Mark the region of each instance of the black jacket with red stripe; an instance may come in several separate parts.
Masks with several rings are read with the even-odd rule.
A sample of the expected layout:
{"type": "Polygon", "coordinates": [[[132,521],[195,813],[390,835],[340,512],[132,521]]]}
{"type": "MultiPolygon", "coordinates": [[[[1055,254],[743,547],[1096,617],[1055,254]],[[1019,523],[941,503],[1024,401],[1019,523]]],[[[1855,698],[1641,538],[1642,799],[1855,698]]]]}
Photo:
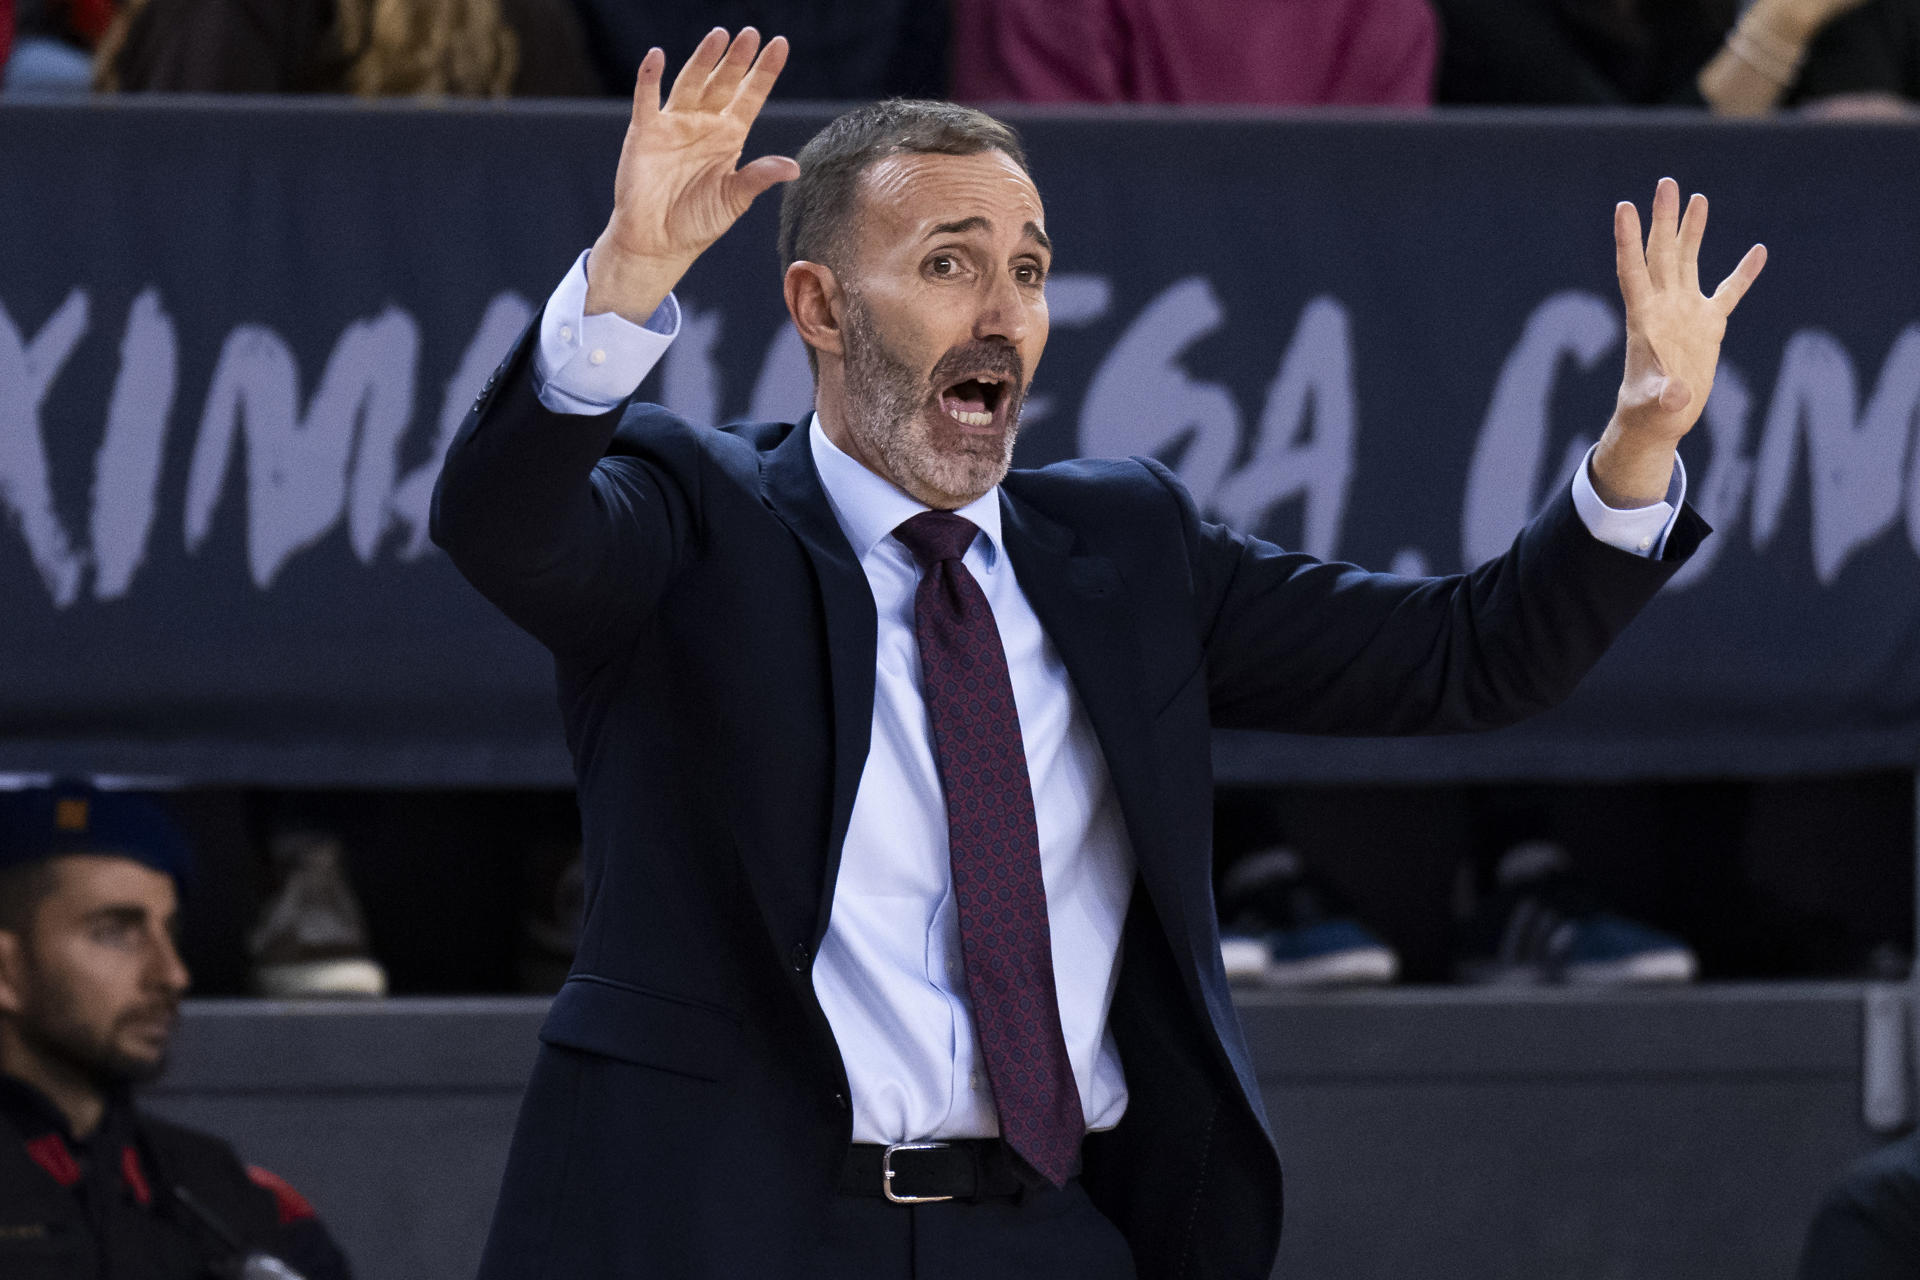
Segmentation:
{"type": "Polygon", "coordinates": [[[206,1280],[239,1275],[246,1255],[263,1252],[280,1260],[306,1280],[351,1280],[348,1264],[310,1206],[291,1186],[265,1170],[244,1166],[224,1141],[144,1114],[123,1099],[111,1104],[100,1126],[84,1140],[73,1138],[62,1114],[41,1094],[21,1082],[0,1075],[0,1275],[9,1280],[206,1280]]]}

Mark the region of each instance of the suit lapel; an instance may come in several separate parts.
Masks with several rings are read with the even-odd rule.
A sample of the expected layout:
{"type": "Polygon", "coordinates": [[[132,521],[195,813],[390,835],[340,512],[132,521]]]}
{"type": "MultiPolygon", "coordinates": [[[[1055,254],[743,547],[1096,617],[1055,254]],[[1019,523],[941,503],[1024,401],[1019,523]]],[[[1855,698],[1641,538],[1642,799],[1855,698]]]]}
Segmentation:
{"type": "Polygon", "coordinates": [[[813,463],[808,428],[803,424],[792,429],[785,440],[767,454],[763,467],[763,488],[769,505],[797,535],[811,561],[820,596],[830,674],[833,715],[833,765],[832,804],[825,870],[813,936],[815,946],[826,931],[846,831],[870,744],[875,682],[876,615],[870,586],[830,506],[813,463]]]}
{"type": "Polygon", "coordinates": [[[1137,633],[1119,572],[1109,557],[1075,552],[1073,532],[1015,499],[1002,488],[1003,540],[1023,591],[1066,668],[1103,753],[1135,854],[1140,877],[1154,904],[1186,978],[1197,982],[1190,940],[1179,933],[1185,916],[1184,897],[1163,830],[1159,782],[1153,761],[1153,725],[1142,701],[1143,667],[1137,633]]]}
{"type": "MultiPolygon", "coordinates": [[[[1023,590],[1065,666],[1103,752],[1146,890],[1150,894],[1186,978],[1197,982],[1189,939],[1177,935],[1187,912],[1178,876],[1165,847],[1151,723],[1141,699],[1143,669],[1137,636],[1118,570],[1108,557],[1075,552],[1073,532],[1002,490],[1003,541],[1023,590]]],[[[798,537],[813,567],[824,620],[833,712],[832,808],[822,887],[813,936],[816,945],[826,930],[847,828],[870,745],[877,623],[870,585],[832,511],[813,463],[808,430],[800,425],[764,457],[763,485],[767,503],[798,537]]]]}

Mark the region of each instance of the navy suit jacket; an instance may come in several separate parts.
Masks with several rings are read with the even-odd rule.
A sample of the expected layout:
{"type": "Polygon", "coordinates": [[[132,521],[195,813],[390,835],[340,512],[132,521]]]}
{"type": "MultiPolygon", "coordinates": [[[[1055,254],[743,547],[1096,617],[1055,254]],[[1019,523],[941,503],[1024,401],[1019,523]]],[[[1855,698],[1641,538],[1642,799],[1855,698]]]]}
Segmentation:
{"type": "MultiPolygon", "coordinates": [[[[584,822],[587,908],[579,954],[545,1024],[482,1267],[483,1280],[806,1277],[812,1233],[837,1185],[852,1121],[843,1062],[810,980],[868,742],[874,682],[876,616],[867,580],[826,502],[803,426],[700,427],[640,402],[598,417],[555,415],[538,404],[529,370],[531,330],[489,383],[450,451],[437,491],[432,534],[474,585],[552,650],[584,822]]],[[[1562,492],[1500,558],[1464,576],[1411,580],[1318,561],[1203,521],[1179,481],[1153,460],[1074,461],[1008,475],[1002,487],[1004,549],[1067,670],[1102,748],[1139,867],[1111,1018],[1131,1095],[1122,1123],[1086,1142],[1083,1184],[1130,1240],[1142,1280],[1267,1277],[1278,1249],[1281,1172],[1222,969],[1211,883],[1214,726],[1371,735],[1468,730],[1505,724],[1561,700],[1706,532],[1688,510],[1659,563],[1596,542],[1562,492]]]]}

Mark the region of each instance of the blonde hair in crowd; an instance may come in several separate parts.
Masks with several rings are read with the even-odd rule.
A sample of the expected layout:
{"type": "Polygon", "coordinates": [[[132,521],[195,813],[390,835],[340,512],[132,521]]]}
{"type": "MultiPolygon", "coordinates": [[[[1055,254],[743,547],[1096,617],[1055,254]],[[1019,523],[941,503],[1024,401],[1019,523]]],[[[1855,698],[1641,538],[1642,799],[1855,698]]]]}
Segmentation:
{"type": "Polygon", "coordinates": [[[505,21],[499,0],[336,0],[341,44],[350,60],[346,89],[359,96],[439,96],[502,97],[508,94],[518,68],[518,38],[505,21]]]}
{"type": "MultiPolygon", "coordinates": [[[[418,96],[503,97],[509,94],[519,66],[519,38],[505,20],[501,0],[336,0],[335,32],[344,67],[341,84],[331,87],[363,97],[418,96]]],[[[127,0],[104,35],[95,56],[94,89],[106,92],[121,90],[117,59],[130,27],[151,0],[127,0]]]]}

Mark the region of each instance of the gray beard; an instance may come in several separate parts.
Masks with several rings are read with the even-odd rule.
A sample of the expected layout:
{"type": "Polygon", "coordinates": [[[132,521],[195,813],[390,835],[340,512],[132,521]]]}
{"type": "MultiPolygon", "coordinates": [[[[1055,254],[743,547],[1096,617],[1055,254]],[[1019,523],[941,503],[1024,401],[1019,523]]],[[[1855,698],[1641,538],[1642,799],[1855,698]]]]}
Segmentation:
{"type": "Polygon", "coordinates": [[[1025,391],[1017,376],[1005,394],[1013,398],[1006,408],[1008,427],[1000,441],[966,436],[955,423],[950,437],[928,423],[927,405],[933,388],[887,348],[862,299],[849,289],[845,325],[846,429],[867,456],[877,460],[894,484],[934,506],[952,510],[978,499],[1001,481],[1009,470],[1025,391]]]}

